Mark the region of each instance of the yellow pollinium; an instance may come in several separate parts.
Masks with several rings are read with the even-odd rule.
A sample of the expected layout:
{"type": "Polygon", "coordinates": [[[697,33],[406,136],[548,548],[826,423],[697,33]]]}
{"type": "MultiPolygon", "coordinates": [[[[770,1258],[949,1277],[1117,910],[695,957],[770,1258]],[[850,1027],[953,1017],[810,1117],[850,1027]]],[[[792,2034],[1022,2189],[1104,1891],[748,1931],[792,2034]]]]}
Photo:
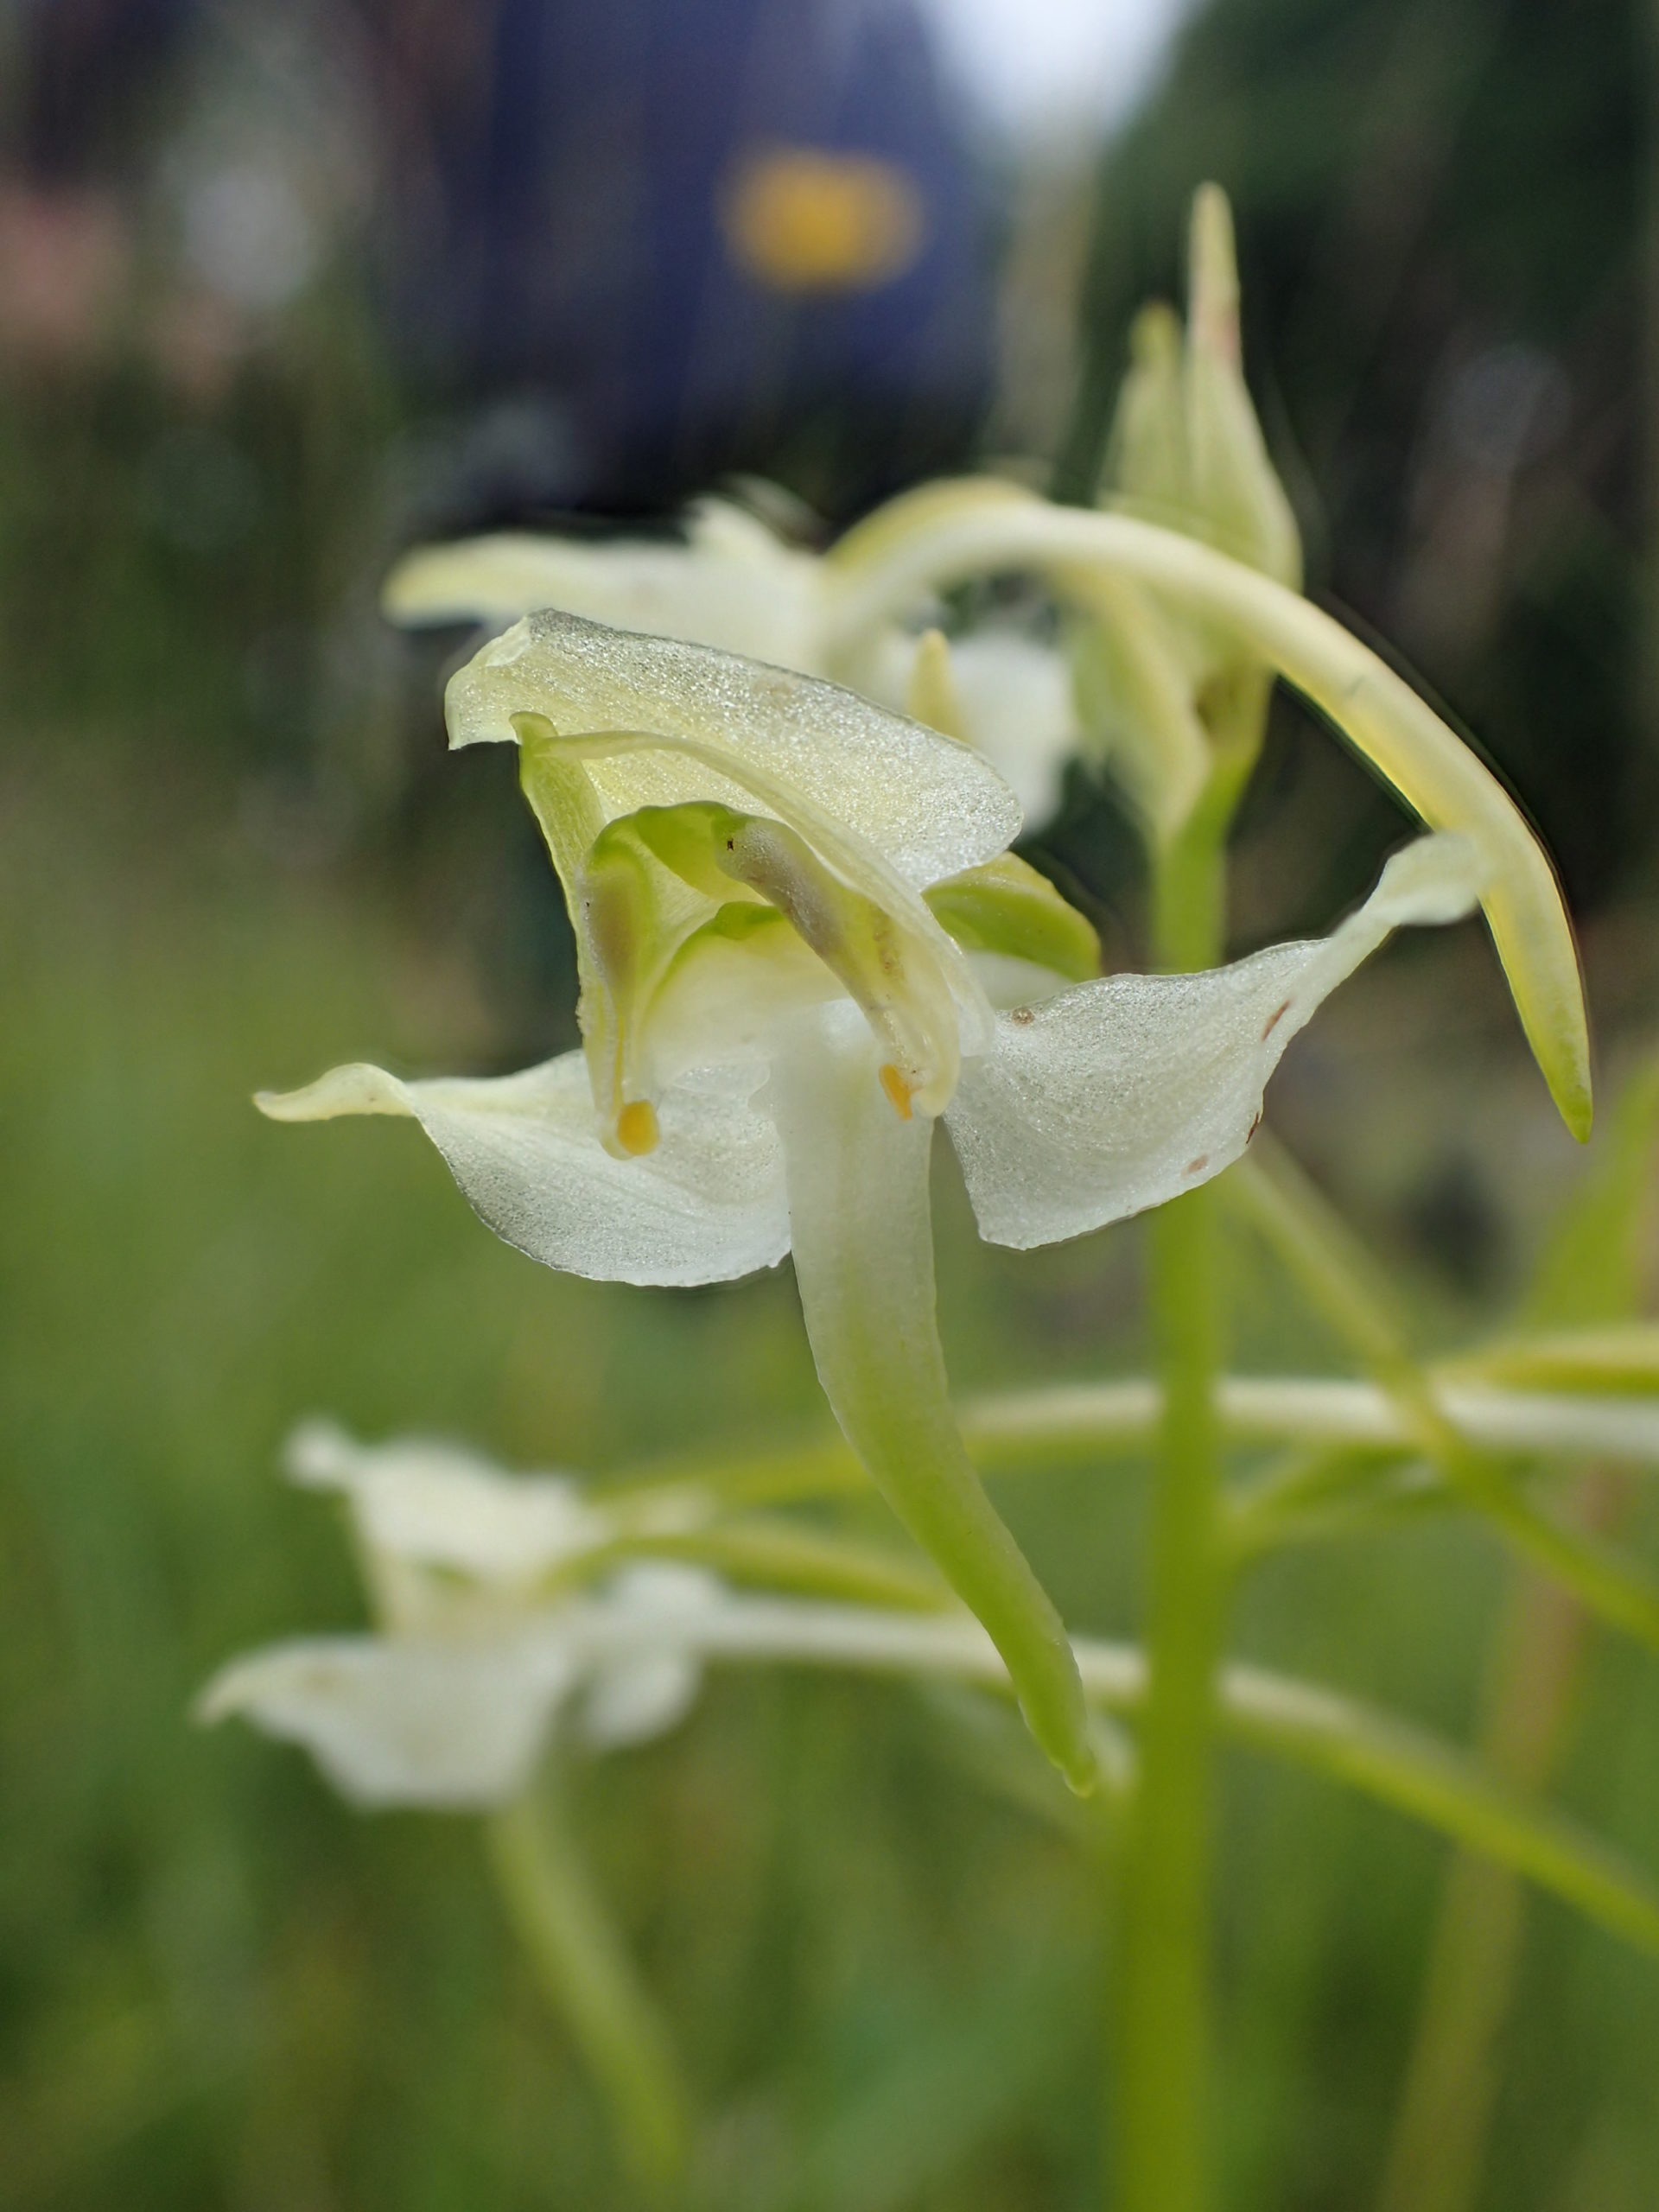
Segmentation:
{"type": "Polygon", "coordinates": [[[655,1150],[660,1140],[660,1129],[655,1109],[648,1099],[634,1099],[623,1105],[618,1113],[615,1127],[616,1139],[625,1152],[634,1157],[643,1156],[655,1150]]]}
{"type": "Polygon", "coordinates": [[[912,1105],[913,1089],[897,1067],[889,1063],[880,1066],[879,1077],[882,1090],[901,1118],[907,1121],[912,1118],[912,1105]]]}

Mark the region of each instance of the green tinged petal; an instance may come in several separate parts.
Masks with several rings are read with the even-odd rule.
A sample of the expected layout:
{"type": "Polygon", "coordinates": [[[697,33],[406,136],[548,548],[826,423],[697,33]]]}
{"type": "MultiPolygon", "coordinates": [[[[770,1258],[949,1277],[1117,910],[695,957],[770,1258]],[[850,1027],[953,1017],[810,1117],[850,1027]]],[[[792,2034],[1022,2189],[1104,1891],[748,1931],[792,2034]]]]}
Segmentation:
{"type": "Polygon", "coordinates": [[[1008,855],[933,887],[925,895],[929,908],[964,950],[1002,956],[1027,962],[1077,982],[1099,975],[1101,946],[1095,929],[1043,875],[1014,854],[1008,855]]]}
{"type": "Polygon", "coordinates": [[[729,978],[740,995],[747,982],[767,1016],[823,995],[821,987],[801,988],[799,965],[741,902],[745,894],[772,907],[863,1014],[881,1052],[880,1082],[899,1115],[940,1112],[954,1091],[960,1064],[958,1009],[932,942],[897,913],[842,882],[786,823],[702,801],[642,810],[607,825],[582,867],[577,922],[596,988],[584,995],[582,1024],[601,1119],[620,1152],[646,1153],[655,1141],[652,1089],[687,1068],[740,1056],[761,1042],[765,1027],[732,1003],[728,974],[735,955],[744,973],[729,978]],[[673,968],[669,1033],[659,1039],[656,1006],[673,968]],[[676,957],[696,938],[702,957],[676,957]],[[705,1020],[698,1024],[698,993],[708,1000],[705,1020]]]}

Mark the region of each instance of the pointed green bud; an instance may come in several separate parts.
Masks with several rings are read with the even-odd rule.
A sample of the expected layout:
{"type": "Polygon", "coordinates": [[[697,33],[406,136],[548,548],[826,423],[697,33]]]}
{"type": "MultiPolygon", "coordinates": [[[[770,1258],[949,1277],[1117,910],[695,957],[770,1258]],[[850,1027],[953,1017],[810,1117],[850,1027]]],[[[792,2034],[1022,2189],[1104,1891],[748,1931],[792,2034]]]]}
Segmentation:
{"type": "Polygon", "coordinates": [[[1200,534],[1236,558],[1295,589],[1301,582],[1300,542],[1294,514],[1271,461],[1243,374],[1239,329],[1239,292],[1231,211],[1219,187],[1205,184],[1195,196],[1192,217],[1186,360],[1185,366],[1190,498],[1200,534]]]}
{"type": "Polygon", "coordinates": [[[1165,302],[1152,302],[1141,308],[1130,326],[1128,367],[1121,387],[1103,478],[1106,494],[1135,504],[1138,511],[1177,528],[1190,511],[1181,326],[1175,311],[1165,302]]]}

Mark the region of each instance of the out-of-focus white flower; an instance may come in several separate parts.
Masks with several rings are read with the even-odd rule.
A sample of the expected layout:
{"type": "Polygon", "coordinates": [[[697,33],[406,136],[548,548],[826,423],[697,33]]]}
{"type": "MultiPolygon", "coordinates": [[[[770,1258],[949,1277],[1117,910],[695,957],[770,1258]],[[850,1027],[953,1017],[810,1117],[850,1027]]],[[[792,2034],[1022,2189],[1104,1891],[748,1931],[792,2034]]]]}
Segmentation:
{"type": "Polygon", "coordinates": [[[699,1568],[661,1560],[628,1564],[595,1592],[549,1599],[547,1578],[612,1542],[613,1526],[568,1475],[512,1478],[473,1454],[421,1439],[362,1446],[330,1425],[308,1424],[290,1441],[288,1468],[296,1481],[346,1498],[382,1632],[294,1640],[231,1662],[205,1690],[199,1710],[210,1721],[238,1713],[271,1734],[304,1745],[340,1791],[359,1803],[476,1808],[507,1802],[523,1792],[557,1723],[594,1749],[644,1742],[673,1728],[696,1700],[701,1662],[664,1629],[726,1601],[721,1584],[699,1568]]]}
{"type": "MultiPolygon", "coordinates": [[[[840,612],[861,548],[885,543],[879,513],[850,537],[851,551],[828,561],[782,537],[743,507],[712,496],[693,504],[679,540],[639,537],[598,539],[543,533],[503,533],[414,550],[395,566],[382,593],[385,613],[404,626],[473,621],[495,629],[541,609],[556,609],[622,630],[703,645],[853,687],[880,705],[910,715],[976,747],[1013,785],[1029,823],[1041,823],[1058,808],[1064,764],[1077,750],[1080,734],[1070,663],[1056,644],[1006,620],[950,640],[934,626],[942,610],[924,593],[897,618],[886,613],[858,635],[849,634],[840,612]]],[[[987,478],[972,494],[995,502],[1004,487],[987,478]]]]}

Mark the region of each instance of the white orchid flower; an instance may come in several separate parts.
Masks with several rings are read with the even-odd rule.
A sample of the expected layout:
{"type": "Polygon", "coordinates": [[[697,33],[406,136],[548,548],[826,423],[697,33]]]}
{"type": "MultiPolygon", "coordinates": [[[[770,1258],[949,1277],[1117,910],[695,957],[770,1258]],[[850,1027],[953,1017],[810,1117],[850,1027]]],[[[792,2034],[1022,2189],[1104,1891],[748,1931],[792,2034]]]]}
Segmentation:
{"type": "MultiPolygon", "coordinates": [[[[682,540],[507,533],[416,550],[395,566],[382,594],[385,613],[402,625],[470,620],[495,626],[550,607],[626,629],[707,645],[850,685],[976,747],[1017,791],[1028,824],[1042,824],[1058,810],[1065,765],[1081,751],[1102,754],[1154,839],[1176,835],[1209,781],[1217,749],[1238,753],[1241,772],[1260,744],[1271,676],[1234,638],[1152,598],[1135,579],[1092,572],[1071,580],[1079,612],[1066,648],[1003,620],[944,642],[928,591],[849,626],[844,611],[862,567],[942,506],[995,503],[1007,487],[988,478],[972,486],[931,487],[876,512],[822,560],[731,502],[707,497],[689,510],[682,540]]],[[[1237,276],[1230,210],[1218,188],[1205,186],[1194,198],[1187,331],[1167,307],[1153,305],[1136,320],[1102,491],[1102,504],[1200,539],[1296,590],[1301,577],[1296,522],[1269,460],[1240,366],[1237,276]]]]}
{"type": "Polygon", "coordinates": [[[526,1787],[557,1724],[596,1750],[642,1742],[667,1732],[690,1710],[701,1681],[701,1660],[661,1631],[664,1618],[690,1621],[723,1597],[715,1576],[672,1560],[629,1564],[594,1593],[550,1602],[542,1591],[560,1568],[607,1545],[611,1525],[569,1475],[511,1478],[473,1454],[420,1439],[369,1447],[320,1422],[305,1427],[290,1440],[287,1467],[296,1482],[339,1492],[347,1500],[383,1633],[296,1640],[231,1662],[205,1690],[199,1709],[207,1720],[241,1713],[270,1734],[303,1744],[340,1792],[360,1804],[479,1808],[512,1802],[526,1787]]]}
{"type": "Polygon", "coordinates": [[[391,1113],[420,1121],[484,1221],[533,1258],[594,1278],[678,1285],[734,1278],[793,1254],[804,1317],[824,1389],[846,1434],[894,1507],[1004,1652],[1034,1733],[1079,1784],[1092,1770],[1076,1671],[1060,1621],[981,1489],[952,1421],[935,1318],[927,1165],[935,1122],[950,1130],[983,1234],[1020,1248],[1082,1233],[1205,1182],[1244,1150],[1279,1056],[1325,995],[1401,923],[1454,920],[1478,895],[1480,863],[1466,842],[1429,838],[1395,858],[1370,899],[1327,940],[1279,946],[1207,976],[1079,979],[1097,957],[1088,925],[1005,848],[1020,824],[1013,793],[973,751],[847,691],[696,645],[640,638],[553,613],[532,616],[485,646],[448,686],[452,742],[518,741],[523,781],[563,883],[578,937],[584,1049],[505,1079],[410,1082],[359,1064],[260,1105],[283,1121],[391,1113]]]}
{"type": "MultiPolygon", "coordinates": [[[[790,542],[744,507],[709,496],[689,509],[682,537],[597,538],[549,533],[503,533],[414,550],[393,568],[381,596],[386,615],[404,626],[466,622],[497,628],[548,607],[632,632],[709,645],[810,676],[845,683],[880,703],[966,741],[988,757],[1019,795],[1028,822],[1043,822],[1058,808],[1062,773],[1081,736],[1070,662],[1056,645],[1007,620],[950,641],[933,625],[940,611],[931,594],[920,594],[898,620],[885,613],[866,633],[849,635],[839,612],[847,590],[846,568],[790,542]]],[[[861,543],[880,544],[880,532],[861,525],[861,543]]]]}

